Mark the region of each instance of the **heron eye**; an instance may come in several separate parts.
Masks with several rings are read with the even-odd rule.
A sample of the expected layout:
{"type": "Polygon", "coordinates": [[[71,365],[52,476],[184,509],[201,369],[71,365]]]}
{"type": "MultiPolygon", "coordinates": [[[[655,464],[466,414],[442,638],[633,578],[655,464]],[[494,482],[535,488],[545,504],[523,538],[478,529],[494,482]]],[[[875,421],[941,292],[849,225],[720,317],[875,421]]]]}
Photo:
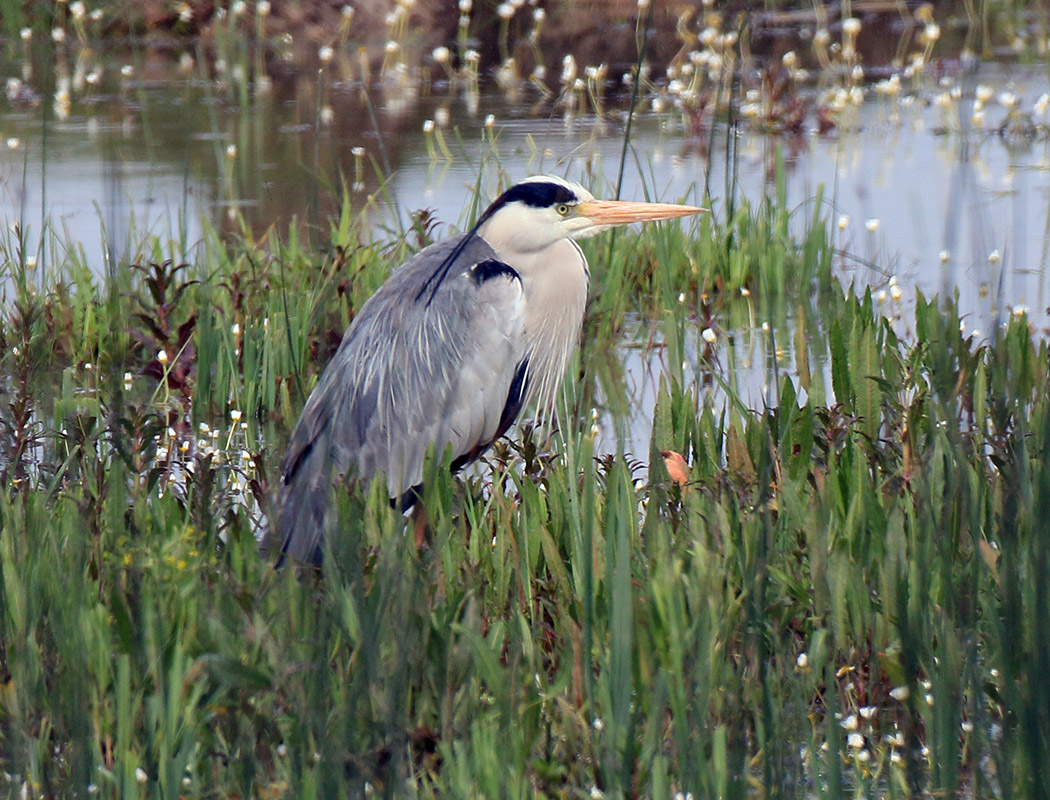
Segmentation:
{"type": "Polygon", "coordinates": [[[569,204],[564,204],[559,204],[556,208],[557,213],[562,216],[566,216],[570,210],[569,204]]]}

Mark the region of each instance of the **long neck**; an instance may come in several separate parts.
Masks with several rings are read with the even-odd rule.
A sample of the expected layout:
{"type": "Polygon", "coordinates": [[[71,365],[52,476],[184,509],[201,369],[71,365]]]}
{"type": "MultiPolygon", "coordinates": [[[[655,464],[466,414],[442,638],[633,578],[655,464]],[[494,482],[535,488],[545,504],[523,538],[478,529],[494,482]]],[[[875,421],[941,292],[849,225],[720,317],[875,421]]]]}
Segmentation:
{"type": "Polygon", "coordinates": [[[512,265],[521,277],[525,293],[525,329],[528,372],[529,400],[537,400],[541,411],[547,411],[553,406],[570,357],[578,343],[588,292],[589,274],[585,257],[576,243],[565,238],[540,251],[526,255],[517,254],[512,265]]]}

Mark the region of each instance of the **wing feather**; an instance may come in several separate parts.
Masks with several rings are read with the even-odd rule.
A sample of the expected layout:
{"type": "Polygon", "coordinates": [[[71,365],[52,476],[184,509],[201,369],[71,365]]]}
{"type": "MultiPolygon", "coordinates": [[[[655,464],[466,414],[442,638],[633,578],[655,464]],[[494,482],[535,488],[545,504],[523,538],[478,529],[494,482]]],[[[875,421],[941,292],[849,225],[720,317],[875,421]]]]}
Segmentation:
{"type": "Polygon", "coordinates": [[[524,366],[524,296],[520,277],[477,237],[464,244],[459,237],[427,248],[401,267],[362,307],[307,402],[292,436],[282,471],[277,524],[273,525],[262,546],[301,561],[319,561],[333,481],[343,477],[365,482],[382,476],[393,499],[421,483],[425,456],[431,444],[441,453],[448,446],[457,465],[476,457],[512,423],[520,404],[524,366]],[[454,261],[432,294],[423,291],[451,254],[454,261]]]}

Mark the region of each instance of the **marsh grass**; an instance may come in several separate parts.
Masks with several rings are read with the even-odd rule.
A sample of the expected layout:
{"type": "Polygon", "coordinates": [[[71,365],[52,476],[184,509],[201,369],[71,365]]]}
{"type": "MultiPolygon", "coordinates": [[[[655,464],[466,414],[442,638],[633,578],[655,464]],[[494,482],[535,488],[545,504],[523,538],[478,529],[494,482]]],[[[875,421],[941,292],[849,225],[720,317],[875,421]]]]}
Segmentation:
{"type": "Polygon", "coordinates": [[[56,261],[41,284],[8,252],[15,288],[0,322],[0,572],[0,760],[8,793],[29,796],[239,796],[648,797],[1043,796],[1050,730],[1046,516],[1050,505],[1048,350],[1018,317],[990,343],[963,338],[953,304],[916,298],[915,341],[901,339],[869,295],[846,291],[831,277],[832,233],[817,201],[801,236],[775,192],[769,201],[685,226],[662,225],[588,245],[596,285],[576,379],[566,389],[559,430],[550,443],[529,425],[493,449],[488,470],[453,479],[439,462],[428,466],[429,546],[419,553],[379,489],[339,495],[340,525],[321,574],[271,571],[258,559],[254,534],[270,500],[283,440],[346,324],[395,263],[433,232],[424,222],[394,241],[374,242],[344,210],[320,247],[292,229],[226,244],[210,236],[197,263],[148,262],[117,267],[108,286],[72,262],[56,261]],[[744,288],[749,310],[791,342],[793,364],[773,374],[780,403],[753,410],[734,396],[718,405],[680,366],[690,347],[715,364],[717,348],[699,346],[701,326],[734,326],[744,288]],[[596,455],[589,408],[625,392],[614,354],[631,315],[657,320],[671,367],[662,378],[648,453],[596,455]],[[664,469],[663,450],[684,455],[691,474],[679,483],[664,469]]]}

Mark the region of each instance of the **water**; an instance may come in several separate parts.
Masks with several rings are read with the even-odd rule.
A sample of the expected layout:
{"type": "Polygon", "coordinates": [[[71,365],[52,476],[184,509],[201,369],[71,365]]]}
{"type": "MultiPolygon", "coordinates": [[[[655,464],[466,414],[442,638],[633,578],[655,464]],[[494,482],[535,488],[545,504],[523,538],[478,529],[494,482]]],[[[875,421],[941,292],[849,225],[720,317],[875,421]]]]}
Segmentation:
{"type": "MultiPolygon", "coordinates": [[[[472,188],[480,178],[486,200],[494,194],[501,171],[512,179],[548,171],[581,180],[599,194],[610,194],[619,170],[625,113],[611,104],[605,115],[580,114],[496,92],[472,96],[395,80],[368,92],[330,72],[291,71],[275,75],[261,90],[214,74],[214,65],[158,51],[116,49],[49,64],[42,56],[0,64],[9,91],[0,122],[0,220],[19,223],[42,270],[67,255],[44,245],[48,228],[97,274],[105,274],[108,260],[154,258],[146,234],[160,238],[164,257],[191,259],[210,229],[225,233],[297,224],[323,231],[339,206],[341,185],[351,186],[355,206],[383,226],[405,225],[411,213],[427,207],[443,224],[441,235],[466,224],[472,188]],[[435,120],[438,133],[423,133],[426,120],[435,120]]],[[[707,186],[716,215],[731,190],[755,203],[774,188],[776,152],[783,153],[786,195],[800,229],[810,215],[808,205],[821,185],[843,254],[836,268],[847,283],[873,287],[887,314],[899,316],[905,333],[913,291],[957,296],[969,330],[984,338],[1011,313],[1026,311],[1037,328],[1050,334],[1050,291],[1045,278],[1050,226],[1047,135],[1043,117],[1032,106],[1048,88],[1046,68],[984,64],[941,85],[928,78],[918,90],[882,96],[869,86],[865,102],[839,116],[840,126],[826,135],[772,136],[742,125],[729,141],[724,124],[696,126],[673,108],[658,114],[646,104],[635,119],[621,196],[701,203],[707,186]],[[1008,92],[1017,98],[1029,135],[991,133],[1007,116],[1008,92]],[[972,103],[980,85],[990,87],[981,128],[975,126],[972,103]],[[736,188],[727,187],[725,166],[735,165],[736,188]]],[[[626,353],[639,420],[651,419],[659,351],[641,349],[626,353]]],[[[748,353],[733,379],[746,403],[770,402],[769,354],[748,353]]],[[[633,425],[628,450],[646,452],[646,433],[633,425]]]]}

